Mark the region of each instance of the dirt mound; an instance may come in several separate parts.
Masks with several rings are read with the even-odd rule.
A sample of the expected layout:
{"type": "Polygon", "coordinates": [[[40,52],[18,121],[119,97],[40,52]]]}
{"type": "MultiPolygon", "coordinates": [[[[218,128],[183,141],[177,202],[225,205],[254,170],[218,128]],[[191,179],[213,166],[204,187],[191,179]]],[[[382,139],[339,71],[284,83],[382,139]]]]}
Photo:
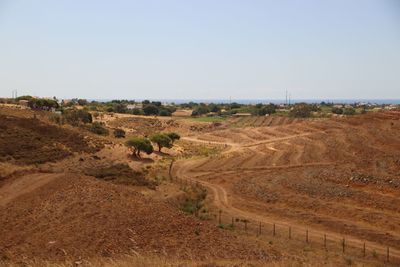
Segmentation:
{"type": "Polygon", "coordinates": [[[0,258],[13,260],[36,259],[56,260],[77,259],[81,257],[85,259],[96,256],[111,256],[124,253],[153,254],[161,254],[167,256],[176,256],[184,258],[205,258],[209,257],[230,258],[269,258],[268,254],[257,246],[240,240],[225,230],[220,229],[210,223],[199,221],[192,217],[177,211],[164,203],[150,200],[131,188],[121,185],[116,185],[85,176],[75,176],[59,174],[44,185],[19,196],[5,206],[0,206],[0,258]]]}
{"type": "Polygon", "coordinates": [[[20,164],[29,164],[42,163],[50,161],[56,161],[70,155],[74,152],[94,152],[99,150],[99,147],[90,145],[83,135],[77,133],[71,130],[66,129],[53,125],[47,124],[37,119],[16,117],[10,116],[0,115],[0,158],[4,161],[11,161],[20,164]]]}

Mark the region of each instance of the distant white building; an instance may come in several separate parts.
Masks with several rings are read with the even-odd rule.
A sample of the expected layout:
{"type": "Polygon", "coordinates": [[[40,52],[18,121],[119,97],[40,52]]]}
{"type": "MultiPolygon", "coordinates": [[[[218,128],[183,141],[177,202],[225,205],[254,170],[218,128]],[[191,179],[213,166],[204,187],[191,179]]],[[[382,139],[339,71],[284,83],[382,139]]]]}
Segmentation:
{"type": "Polygon", "coordinates": [[[136,109],[140,109],[144,106],[143,105],[142,103],[136,103],[134,104],[128,104],[127,107],[128,110],[136,109]]]}

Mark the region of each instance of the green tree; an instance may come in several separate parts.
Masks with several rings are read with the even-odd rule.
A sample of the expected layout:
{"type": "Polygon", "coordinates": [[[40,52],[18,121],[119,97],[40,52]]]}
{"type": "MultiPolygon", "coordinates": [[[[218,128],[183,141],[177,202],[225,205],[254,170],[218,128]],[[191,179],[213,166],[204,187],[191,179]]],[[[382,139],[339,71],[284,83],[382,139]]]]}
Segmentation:
{"type": "Polygon", "coordinates": [[[349,108],[345,108],[343,111],[343,114],[346,115],[354,115],[356,112],[354,108],[350,107],[349,108]]]}
{"type": "Polygon", "coordinates": [[[191,116],[200,116],[206,114],[210,112],[207,106],[203,106],[201,105],[197,107],[192,111],[192,112],[191,116]]]}
{"type": "Polygon", "coordinates": [[[148,104],[143,107],[143,111],[145,114],[146,115],[158,115],[159,111],[159,108],[155,105],[152,104],[148,104]]]}
{"type": "Polygon", "coordinates": [[[172,140],[171,139],[167,134],[159,133],[151,136],[150,139],[153,143],[156,143],[158,147],[158,151],[161,152],[161,149],[164,147],[171,148],[173,144],[172,140]]]}
{"type": "Polygon", "coordinates": [[[66,122],[72,125],[76,126],[80,124],[81,123],[85,124],[90,123],[92,123],[92,116],[88,111],[84,110],[77,110],[74,109],[70,110],[65,110],[63,114],[63,116],[66,122]]]}
{"type": "Polygon", "coordinates": [[[338,107],[332,107],[331,112],[335,114],[343,114],[343,109],[338,107]]]}
{"type": "Polygon", "coordinates": [[[293,108],[289,111],[290,116],[294,117],[303,118],[310,117],[312,109],[313,109],[312,106],[311,106],[306,103],[297,103],[299,104],[295,104],[293,108]]]}
{"type": "Polygon", "coordinates": [[[171,112],[167,109],[161,108],[159,111],[158,115],[161,116],[171,116],[171,112]]]}
{"type": "Polygon", "coordinates": [[[216,113],[221,111],[219,110],[221,110],[219,106],[213,103],[210,103],[208,106],[209,111],[211,112],[215,112],[216,113]]]}
{"type": "Polygon", "coordinates": [[[147,138],[141,137],[133,137],[126,142],[125,145],[133,151],[133,155],[134,155],[140,158],[140,154],[143,150],[146,154],[151,154],[153,151],[153,147],[151,143],[147,138]]]}
{"type": "Polygon", "coordinates": [[[266,106],[261,106],[257,111],[257,115],[264,116],[267,114],[270,115],[276,112],[276,105],[275,105],[271,103],[272,104],[264,105],[266,106]]]}
{"type": "Polygon", "coordinates": [[[167,133],[167,136],[171,139],[172,143],[172,146],[175,141],[180,139],[180,135],[174,132],[169,132],[171,133],[167,133]]]}
{"type": "Polygon", "coordinates": [[[103,135],[107,136],[109,133],[108,129],[104,127],[101,123],[97,122],[93,122],[89,129],[92,132],[99,135],[103,135]]]}
{"type": "Polygon", "coordinates": [[[118,103],[114,105],[113,108],[114,112],[117,113],[127,113],[127,106],[124,104],[122,104],[118,103]]]}
{"type": "Polygon", "coordinates": [[[59,105],[57,101],[50,99],[32,98],[29,100],[28,101],[28,105],[31,109],[35,109],[48,110],[55,109],[59,107],[59,105]]]}

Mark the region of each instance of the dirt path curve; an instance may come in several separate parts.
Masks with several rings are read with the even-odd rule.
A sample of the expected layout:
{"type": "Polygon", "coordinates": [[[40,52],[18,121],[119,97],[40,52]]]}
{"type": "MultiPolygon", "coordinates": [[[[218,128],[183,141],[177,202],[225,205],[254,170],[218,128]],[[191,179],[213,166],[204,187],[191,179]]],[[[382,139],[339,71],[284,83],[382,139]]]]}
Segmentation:
{"type": "Polygon", "coordinates": [[[30,192],[46,184],[56,178],[62,174],[56,173],[37,173],[25,175],[0,187],[0,206],[4,206],[16,198],[22,195],[30,192]]]}
{"type": "MultiPolygon", "coordinates": [[[[237,208],[232,205],[229,199],[227,191],[222,186],[205,181],[198,178],[195,172],[192,171],[196,165],[203,163],[206,159],[189,159],[177,162],[173,167],[173,171],[178,178],[183,179],[200,184],[207,188],[212,192],[213,198],[213,205],[217,208],[232,216],[238,217],[239,216],[249,220],[271,225],[275,223],[277,226],[286,227],[294,227],[302,232],[309,231],[309,238],[316,240],[323,240],[324,235],[326,234],[329,241],[339,242],[343,239],[343,235],[327,230],[321,230],[301,225],[297,225],[292,222],[269,217],[263,214],[255,213],[237,208]]],[[[365,241],[356,237],[346,235],[346,243],[351,243],[352,247],[357,247],[361,250],[365,241]]],[[[368,250],[372,249],[381,254],[385,255],[387,247],[383,245],[370,241],[372,242],[367,242],[368,250]]],[[[284,141],[295,137],[308,135],[310,133],[290,136],[285,138],[274,138],[264,142],[258,142],[257,144],[271,143],[275,141],[284,141]]],[[[400,250],[392,248],[390,248],[390,256],[400,259],[400,250]]],[[[210,142],[193,138],[183,138],[189,141],[208,143],[227,144],[220,142],[210,142]]],[[[234,150],[240,150],[241,146],[238,144],[233,144],[234,150]]],[[[229,152],[229,150],[223,152],[224,154],[229,152]]],[[[254,144],[249,145],[253,146],[254,144]]]]}

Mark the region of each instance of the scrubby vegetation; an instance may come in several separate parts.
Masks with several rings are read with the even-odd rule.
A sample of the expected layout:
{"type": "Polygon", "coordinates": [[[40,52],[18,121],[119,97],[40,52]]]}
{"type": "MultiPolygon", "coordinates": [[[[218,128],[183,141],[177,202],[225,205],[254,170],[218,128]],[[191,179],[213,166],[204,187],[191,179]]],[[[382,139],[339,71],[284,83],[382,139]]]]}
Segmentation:
{"type": "Polygon", "coordinates": [[[99,135],[105,135],[105,136],[109,135],[109,133],[108,129],[104,127],[104,125],[98,122],[94,122],[90,125],[89,130],[92,132],[99,135]]]}
{"type": "Polygon", "coordinates": [[[119,138],[125,138],[125,134],[126,134],[124,130],[122,129],[116,128],[116,130],[115,128],[113,132],[114,136],[114,137],[119,138]]]}
{"type": "Polygon", "coordinates": [[[101,148],[102,144],[98,143],[98,146],[90,146],[85,140],[84,136],[76,133],[76,132],[53,125],[46,124],[37,119],[27,118],[22,118],[0,115],[0,159],[3,161],[12,161],[23,164],[33,164],[59,160],[72,154],[72,152],[95,152],[101,148]]]}
{"type": "Polygon", "coordinates": [[[156,182],[148,180],[142,172],[135,171],[126,164],[117,164],[109,166],[98,168],[99,167],[86,170],[85,174],[91,176],[107,181],[110,181],[115,183],[122,184],[140,186],[146,186],[150,188],[154,189],[157,184],[156,182]]]}
{"type": "Polygon", "coordinates": [[[186,187],[182,190],[185,192],[184,197],[181,202],[181,210],[189,214],[193,214],[197,216],[199,216],[200,209],[201,210],[204,206],[204,202],[207,196],[207,190],[201,187],[193,186],[189,186],[191,187],[186,187]]]}

